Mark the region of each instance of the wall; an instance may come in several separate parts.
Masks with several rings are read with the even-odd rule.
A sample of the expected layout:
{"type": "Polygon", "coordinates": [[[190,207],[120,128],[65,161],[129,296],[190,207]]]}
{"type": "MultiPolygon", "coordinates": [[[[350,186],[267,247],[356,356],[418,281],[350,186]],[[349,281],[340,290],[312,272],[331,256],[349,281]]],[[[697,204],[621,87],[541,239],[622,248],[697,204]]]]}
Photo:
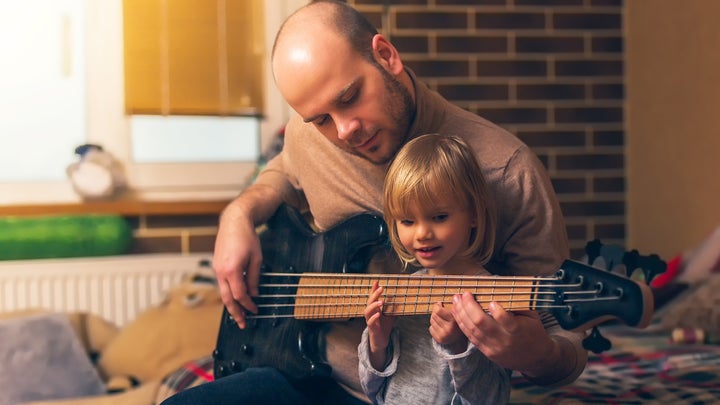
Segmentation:
{"type": "Polygon", "coordinates": [[[664,257],[671,257],[683,249],[697,245],[720,223],[720,120],[720,26],[716,23],[720,12],[720,2],[713,0],[689,0],[680,2],[672,0],[634,0],[626,2],[627,28],[627,119],[628,142],[627,146],[628,210],[628,242],[633,246],[656,251],[664,257]]]}
{"type": "MultiPolygon", "coordinates": [[[[407,63],[428,84],[459,105],[490,118],[515,133],[533,148],[548,168],[565,214],[574,258],[579,254],[586,240],[596,238],[671,257],[684,248],[696,245],[720,223],[720,184],[715,173],[720,173],[720,122],[717,117],[720,100],[720,28],[715,21],[720,12],[720,3],[713,0],[635,0],[624,3],[620,0],[487,0],[482,2],[465,0],[348,0],[371,19],[398,47],[407,63]]],[[[133,218],[139,236],[136,251],[173,251],[188,245],[211,249],[216,215],[199,216],[145,216],[133,218]]]]}
{"type": "Polygon", "coordinates": [[[565,214],[573,258],[581,255],[585,242],[596,237],[607,243],[625,244],[625,229],[624,84],[622,0],[488,0],[484,1],[454,0],[349,0],[389,36],[401,53],[405,62],[420,78],[453,102],[498,123],[517,135],[537,153],[548,169],[565,214]]]}
{"type": "MultiPolygon", "coordinates": [[[[454,103],[488,118],[515,133],[537,153],[548,169],[566,218],[573,257],[579,257],[587,240],[598,238],[607,243],[626,244],[626,231],[624,100],[623,5],[621,0],[487,0],[480,2],[473,0],[349,0],[389,37],[400,51],[406,64],[424,81],[454,103]]],[[[139,252],[198,251],[190,246],[211,250],[217,216],[153,216],[135,216],[137,242],[134,249],[139,252]]]]}
{"type": "Polygon", "coordinates": [[[212,252],[216,235],[219,212],[215,214],[173,215],[138,215],[126,217],[133,229],[134,242],[129,253],[197,253],[212,252]]]}

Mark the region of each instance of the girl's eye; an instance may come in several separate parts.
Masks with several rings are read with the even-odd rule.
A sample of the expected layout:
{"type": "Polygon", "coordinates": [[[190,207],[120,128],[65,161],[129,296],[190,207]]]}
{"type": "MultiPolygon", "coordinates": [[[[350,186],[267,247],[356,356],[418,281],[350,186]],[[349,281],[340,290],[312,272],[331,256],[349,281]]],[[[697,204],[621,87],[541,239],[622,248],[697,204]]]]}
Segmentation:
{"type": "Polygon", "coordinates": [[[413,224],[413,221],[407,219],[403,219],[398,222],[403,225],[408,226],[413,224]]]}
{"type": "Polygon", "coordinates": [[[441,222],[445,221],[448,217],[448,214],[438,214],[433,217],[436,222],[441,222]]]}

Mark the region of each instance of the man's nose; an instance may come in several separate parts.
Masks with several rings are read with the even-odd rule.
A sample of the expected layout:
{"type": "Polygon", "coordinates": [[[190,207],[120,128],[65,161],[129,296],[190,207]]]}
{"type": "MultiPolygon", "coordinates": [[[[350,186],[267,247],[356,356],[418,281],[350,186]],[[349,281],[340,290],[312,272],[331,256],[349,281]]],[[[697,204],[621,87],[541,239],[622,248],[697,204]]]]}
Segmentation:
{"type": "Polygon", "coordinates": [[[336,126],[338,134],[338,139],[343,141],[347,141],[352,139],[353,135],[360,129],[360,123],[358,119],[353,117],[346,117],[348,118],[339,117],[336,121],[336,126]]]}

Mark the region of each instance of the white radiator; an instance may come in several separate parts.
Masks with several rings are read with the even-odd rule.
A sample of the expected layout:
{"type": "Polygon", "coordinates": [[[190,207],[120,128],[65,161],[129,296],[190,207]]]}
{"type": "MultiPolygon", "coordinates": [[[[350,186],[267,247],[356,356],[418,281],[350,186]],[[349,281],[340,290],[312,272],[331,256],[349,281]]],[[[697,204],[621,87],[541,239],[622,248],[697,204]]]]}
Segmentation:
{"type": "Polygon", "coordinates": [[[169,288],[179,283],[184,275],[197,272],[203,259],[211,259],[211,254],[146,254],[137,255],[85,258],[27,260],[17,261],[0,261],[0,313],[31,308],[43,308],[55,311],[68,312],[84,311],[94,313],[120,326],[124,325],[145,309],[160,302],[169,288]]]}

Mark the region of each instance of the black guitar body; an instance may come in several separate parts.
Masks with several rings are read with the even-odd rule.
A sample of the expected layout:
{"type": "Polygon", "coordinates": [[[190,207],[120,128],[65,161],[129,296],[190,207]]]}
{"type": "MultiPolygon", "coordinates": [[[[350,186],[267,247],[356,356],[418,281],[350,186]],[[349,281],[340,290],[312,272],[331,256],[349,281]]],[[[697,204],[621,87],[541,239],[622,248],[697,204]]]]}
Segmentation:
{"type": "Polygon", "coordinates": [[[261,271],[260,296],[253,299],[260,308],[258,316],[248,318],[246,329],[240,329],[225,308],[221,321],[214,355],[214,368],[215,378],[221,378],[251,367],[271,366],[281,370],[292,382],[313,376],[329,376],[331,369],[324,361],[323,329],[327,326],[324,322],[296,320],[292,317],[295,291],[300,275],[305,272],[327,272],[364,273],[376,248],[388,248],[387,229],[381,216],[361,214],[352,217],[323,233],[315,233],[297,210],[283,204],[266,225],[260,236],[264,260],[261,271]],[[270,282],[263,282],[269,273],[284,273],[285,275],[272,277],[270,282]]]}

